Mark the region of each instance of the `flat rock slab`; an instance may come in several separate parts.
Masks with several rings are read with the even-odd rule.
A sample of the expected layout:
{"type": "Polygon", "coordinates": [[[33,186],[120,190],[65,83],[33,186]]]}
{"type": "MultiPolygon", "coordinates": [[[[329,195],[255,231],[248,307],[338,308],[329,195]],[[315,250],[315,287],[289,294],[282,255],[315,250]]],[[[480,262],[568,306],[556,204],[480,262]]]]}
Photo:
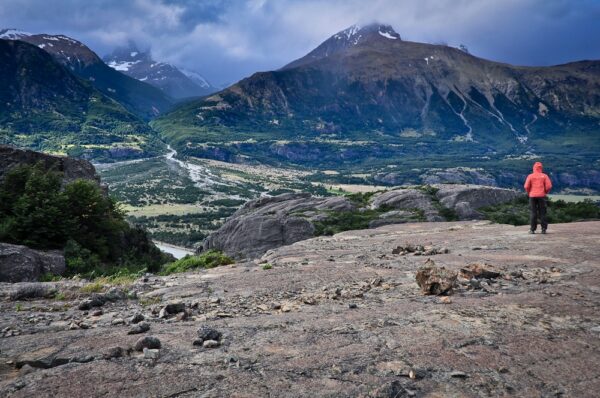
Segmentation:
{"type": "MultiPolygon", "coordinates": [[[[400,224],[312,239],[274,250],[255,262],[166,277],[152,277],[128,287],[138,292],[138,300],[121,300],[104,304],[101,315],[76,309],[83,296],[63,301],[40,298],[14,302],[7,293],[0,296],[0,397],[101,396],[255,397],[260,396],[317,397],[360,396],[458,396],[462,397],[531,396],[596,397],[600,388],[600,263],[597,252],[600,241],[600,222],[551,225],[547,235],[527,235],[527,228],[476,222],[400,224]],[[483,264],[501,275],[494,278],[477,278],[478,286],[460,282],[448,300],[421,294],[414,275],[428,258],[456,273],[470,264],[483,264]],[[132,349],[141,335],[128,335],[131,316],[141,313],[162,345],[157,355],[145,355],[132,349]],[[430,256],[391,254],[395,247],[409,245],[447,247],[449,252],[430,256]],[[211,348],[193,344],[201,327],[221,331],[219,345],[211,348]],[[166,304],[177,300],[183,302],[189,317],[162,319],[158,313],[166,304]],[[124,319],[126,324],[111,324],[113,319],[124,319]]],[[[54,283],[56,288],[74,292],[73,281],[54,283]]],[[[11,289],[9,284],[0,284],[0,293],[11,289]]]]}

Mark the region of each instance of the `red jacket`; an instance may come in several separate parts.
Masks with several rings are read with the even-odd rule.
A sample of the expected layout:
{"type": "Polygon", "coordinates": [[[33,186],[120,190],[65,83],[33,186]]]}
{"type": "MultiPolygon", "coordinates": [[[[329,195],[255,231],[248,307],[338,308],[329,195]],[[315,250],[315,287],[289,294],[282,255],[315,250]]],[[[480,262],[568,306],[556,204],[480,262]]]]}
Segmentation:
{"type": "Polygon", "coordinates": [[[527,178],[525,182],[524,187],[527,192],[529,197],[545,197],[550,191],[552,187],[552,184],[548,176],[542,171],[543,167],[541,162],[536,162],[533,167],[533,172],[527,178]]]}

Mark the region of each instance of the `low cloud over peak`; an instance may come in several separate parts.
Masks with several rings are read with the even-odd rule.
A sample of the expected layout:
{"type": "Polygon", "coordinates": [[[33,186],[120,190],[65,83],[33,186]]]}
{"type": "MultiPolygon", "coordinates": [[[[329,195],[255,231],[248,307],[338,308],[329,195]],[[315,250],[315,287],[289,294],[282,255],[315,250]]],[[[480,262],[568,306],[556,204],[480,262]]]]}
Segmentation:
{"type": "Polygon", "coordinates": [[[474,55],[520,65],[551,65],[575,60],[600,58],[600,2],[593,0],[508,0],[500,2],[489,0],[371,0],[367,8],[363,0],[204,0],[200,2],[192,0],[100,0],[94,1],[56,0],[50,8],[44,0],[3,0],[0,10],[0,27],[15,27],[35,33],[62,33],[81,40],[102,56],[131,39],[143,46],[151,47],[156,59],[172,62],[180,66],[201,71],[208,79],[217,83],[233,82],[256,71],[276,69],[304,55],[330,36],[356,23],[367,24],[373,21],[390,24],[405,40],[466,45],[474,55]]]}

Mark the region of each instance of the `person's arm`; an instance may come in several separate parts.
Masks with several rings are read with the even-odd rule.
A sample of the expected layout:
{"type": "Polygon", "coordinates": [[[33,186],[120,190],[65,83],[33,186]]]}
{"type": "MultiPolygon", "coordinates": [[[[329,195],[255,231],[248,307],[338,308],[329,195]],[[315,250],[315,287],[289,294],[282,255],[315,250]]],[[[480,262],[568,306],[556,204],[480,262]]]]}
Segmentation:
{"type": "Polygon", "coordinates": [[[544,183],[545,193],[548,194],[552,188],[552,184],[551,181],[547,175],[546,174],[544,181],[544,183]]]}
{"type": "Polygon", "coordinates": [[[524,186],[524,188],[528,194],[530,194],[529,193],[531,189],[531,176],[529,175],[526,180],[524,186]]]}

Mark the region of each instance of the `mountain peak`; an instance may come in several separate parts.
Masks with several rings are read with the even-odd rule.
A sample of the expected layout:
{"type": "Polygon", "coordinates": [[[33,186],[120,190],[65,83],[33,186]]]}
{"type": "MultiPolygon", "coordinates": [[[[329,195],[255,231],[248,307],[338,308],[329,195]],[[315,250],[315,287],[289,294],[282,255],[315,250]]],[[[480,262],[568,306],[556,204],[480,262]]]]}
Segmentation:
{"type": "Polygon", "coordinates": [[[17,40],[24,37],[30,36],[33,34],[17,29],[13,28],[10,28],[6,29],[0,29],[0,39],[13,40],[17,40]]]}
{"type": "Polygon", "coordinates": [[[116,48],[112,53],[104,58],[105,62],[106,62],[112,67],[123,72],[125,69],[122,70],[115,66],[119,63],[124,62],[130,63],[143,62],[152,62],[152,56],[150,50],[144,51],[140,50],[136,43],[132,40],[129,40],[127,44],[121,47],[116,48]]]}
{"type": "Polygon", "coordinates": [[[401,40],[400,35],[395,31],[391,25],[374,22],[363,26],[356,24],[335,34],[328,39],[307,55],[283,67],[283,69],[291,68],[307,64],[315,60],[325,58],[341,52],[358,45],[369,45],[375,43],[382,43],[386,44],[401,40]]]}
{"type": "Polygon", "coordinates": [[[395,31],[391,25],[378,23],[377,22],[362,26],[357,24],[356,24],[344,30],[339,32],[333,36],[333,39],[338,40],[344,40],[348,41],[354,45],[358,44],[362,40],[373,34],[389,39],[394,40],[401,39],[399,34],[395,31]]]}
{"type": "Polygon", "coordinates": [[[174,98],[180,98],[200,96],[215,91],[205,78],[196,72],[178,69],[178,67],[169,63],[157,61],[153,59],[150,48],[140,49],[135,42],[130,40],[126,45],[115,49],[111,54],[103,57],[108,66],[128,76],[155,86],[174,98]]]}

